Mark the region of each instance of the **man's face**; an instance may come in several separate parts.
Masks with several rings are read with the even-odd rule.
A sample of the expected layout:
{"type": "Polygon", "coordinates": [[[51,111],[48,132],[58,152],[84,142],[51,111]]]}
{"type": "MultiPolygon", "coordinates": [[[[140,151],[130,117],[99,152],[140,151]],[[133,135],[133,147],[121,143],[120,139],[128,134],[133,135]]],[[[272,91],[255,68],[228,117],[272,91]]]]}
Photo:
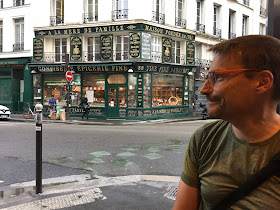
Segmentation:
{"type": "MultiPolygon", "coordinates": [[[[254,90],[253,88],[254,86],[252,81],[245,77],[244,71],[240,73],[232,74],[228,74],[218,75],[215,83],[211,83],[207,80],[204,84],[200,91],[202,95],[206,95],[208,102],[209,107],[208,112],[209,116],[215,118],[219,118],[230,121],[235,118],[235,119],[249,112],[252,104],[255,100],[254,90]]],[[[240,58],[237,54],[231,53],[225,55],[217,54],[215,57],[209,70],[211,72],[223,70],[244,69],[244,68],[240,63],[240,58]]]]}

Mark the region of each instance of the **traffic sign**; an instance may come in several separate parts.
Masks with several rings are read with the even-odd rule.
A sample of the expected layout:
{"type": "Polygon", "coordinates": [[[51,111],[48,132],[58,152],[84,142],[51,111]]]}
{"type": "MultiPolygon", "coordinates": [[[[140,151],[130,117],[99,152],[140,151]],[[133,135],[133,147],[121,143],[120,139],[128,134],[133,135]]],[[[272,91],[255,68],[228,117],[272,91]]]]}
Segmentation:
{"type": "Polygon", "coordinates": [[[67,71],[66,74],[66,78],[68,82],[71,82],[73,78],[72,72],[71,71],[67,71]]]}

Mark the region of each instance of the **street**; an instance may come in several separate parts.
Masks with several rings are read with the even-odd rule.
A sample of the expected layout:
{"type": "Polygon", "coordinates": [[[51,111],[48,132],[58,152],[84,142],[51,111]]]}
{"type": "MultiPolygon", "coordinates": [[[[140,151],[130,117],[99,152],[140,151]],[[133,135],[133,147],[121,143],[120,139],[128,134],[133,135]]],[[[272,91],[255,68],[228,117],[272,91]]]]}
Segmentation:
{"type": "MultiPolygon", "coordinates": [[[[127,125],[111,126],[82,125],[68,124],[43,124],[43,178],[57,177],[70,175],[87,174],[109,177],[115,176],[136,175],[161,175],[180,176],[182,168],[184,153],[189,139],[193,131],[207,121],[190,121],[186,122],[178,122],[161,124],[157,123],[151,124],[140,123],[127,125]]],[[[34,123],[26,122],[0,121],[0,150],[1,154],[0,161],[2,170],[0,172],[0,186],[5,186],[11,184],[35,180],[36,168],[35,162],[36,158],[35,126],[34,123]]]]}

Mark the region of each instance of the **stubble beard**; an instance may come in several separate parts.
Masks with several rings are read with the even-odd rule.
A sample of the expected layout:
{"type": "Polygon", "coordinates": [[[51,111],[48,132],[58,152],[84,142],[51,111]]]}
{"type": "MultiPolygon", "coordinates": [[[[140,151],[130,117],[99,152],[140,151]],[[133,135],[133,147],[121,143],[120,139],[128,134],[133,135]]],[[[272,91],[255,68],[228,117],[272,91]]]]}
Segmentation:
{"type": "Polygon", "coordinates": [[[215,100],[216,102],[220,102],[218,103],[213,105],[209,105],[208,114],[209,117],[211,118],[222,119],[224,115],[224,111],[223,111],[225,107],[225,105],[222,99],[223,98],[219,98],[219,100],[215,100]]]}

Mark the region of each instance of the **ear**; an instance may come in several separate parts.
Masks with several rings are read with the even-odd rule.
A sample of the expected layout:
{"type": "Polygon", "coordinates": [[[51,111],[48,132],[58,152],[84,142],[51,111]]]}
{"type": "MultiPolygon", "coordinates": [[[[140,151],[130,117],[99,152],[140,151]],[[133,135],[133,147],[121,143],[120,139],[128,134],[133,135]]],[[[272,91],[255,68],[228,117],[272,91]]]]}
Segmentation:
{"type": "Polygon", "coordinates": [[[261,94],[266,93],[268,91],[272,90],[273,86],[273,83],[274,79],[273,74],[271,72],[267,70],[264,70],[258,73],[258,81],[257,92],[261,94]]]}

